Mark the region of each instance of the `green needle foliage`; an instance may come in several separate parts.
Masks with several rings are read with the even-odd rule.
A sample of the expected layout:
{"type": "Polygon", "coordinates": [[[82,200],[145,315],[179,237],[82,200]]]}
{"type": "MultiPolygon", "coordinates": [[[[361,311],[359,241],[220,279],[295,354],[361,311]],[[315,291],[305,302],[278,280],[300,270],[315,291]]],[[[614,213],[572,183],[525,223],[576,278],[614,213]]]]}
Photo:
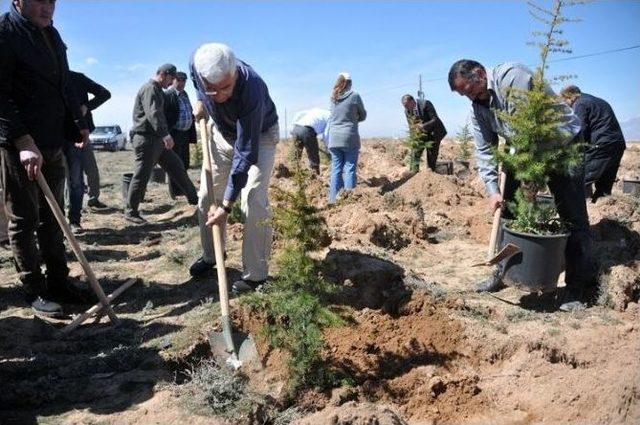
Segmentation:
{"type": "Polygon", "coordinates": [[[409,124],[409,128],[404,143],[409,149],[409,162],[411,162],[413,157],[412,156],[414,151],[423,148],[430,149],[434,142],[426,140],[426,135],[420,127],[419,119],[413,115],[408,117],[409,124]]]}
{"type": "Polygon", "coordinates": [[[464,161],[468,161],[471,157],[473,136],[471,135],[468,120],[460,129],[456,137],[459,143],[459,160],[464,161]]]}
{"type": "Polygon", "coordinates": [[[286,243],[276,260],[279,271],[277,278],[266,285],[263,292],[249,295],[242,298],[244,303],[265,313],[267,317],[264,333],[272,347],[284,349],[290,354],[289,366],[290,378],[289,387],[291,396],[300,388],[313,386],[326,387],[335,381],[331,373],[322,364],[321,351],[325,344],[322,332],[324,328],[341,324],[341,317],[328,308],[329,296],[337,292],[338,287],[324,280],[319,274],[317,266],[313,259],[309,256],[309,252],[319,249],[325,230],[326,223],[319,215],[317,209],[311,205],[305,191],[310,178],[310,173],[301,167],[299,154],[294,154],[292,172],[295,189],[290,192],[276,188],[275,195],[278,205],[274,210],[273,225],[279,239],[286,243]]]}
{"type": "Polygon", "coordinates": [[[551,9],[545,9],[529,1],[532,16],[547,26],[546,31],[534,31],[534,35],[542,39],[537,45],[540,49],[541,63],[534,73],[531,90],[521,90],[513,89],[509,94],[509,100],[513,105],[510,111],[496,111],[500,119],[505,122],[508,129],[509,150],[496,150],[496,158],[523,184],[516,194],[515,201],[510,206],[516,218],[509,226],[515,230],[537,234],[547,234],[560,232],[560,226],[551,207],[538,205],[536,201],[537,192],[546,187],[550,174],[566,173],[582,161],[582,145],[569,143],[573,135],[563,133],[560,127],[563,121],[563,105],[561,100],[554,94],[545,78],[545,71],[547,67],[548,55],[553,52],[569,53],[568,42],[559,38],[562,33],[561,25],[572,21],[562,15],[564,7],[576,4],[576,2],[563,0],[555,0],[551,9]]]}

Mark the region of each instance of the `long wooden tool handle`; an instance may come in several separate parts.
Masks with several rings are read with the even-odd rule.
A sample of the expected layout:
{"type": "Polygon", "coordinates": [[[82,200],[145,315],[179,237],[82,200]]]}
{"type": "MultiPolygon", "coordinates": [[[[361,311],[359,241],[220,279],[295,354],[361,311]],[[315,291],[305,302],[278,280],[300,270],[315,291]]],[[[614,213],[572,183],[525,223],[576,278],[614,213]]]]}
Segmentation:
{"type": "MultiPolygon", "coordinates": [[[[229,305],[228,286],[224,256],[221,227],[217,225],[212,226],[213,241],[216,263],[221,313],[222,317],[228,317],[229,313],[229,305]]],[[[213,166],[209,149],[209,139],[207,129],[206,120],[200,119],[199,124],[202,142],[203,157],[205,169],[205,178],[209,197],[213,198],[213,178],[212,174],[213,166]]],[[[213,210],[217,207],[214,201],[209,210],[213,210]]]]}
{"type": "MultiPolygon", "coordinates": [[[[503,197],[502,205],[494,211],[493,220],[489,248],[487,255],[487,261],[489,261],[494,257],[495,253],[497,240],[497,236],[499,231],[500,223],[500,219],[501,219],[505,201],[503,197]]],[[[506,176],[502,171],[500,174],[500,193],[504,198],[504,192],[505,186],[506,176]]]]}
{"type": "Polygon", "coordinates": [[[81,265],[87,277],[92,288],[109,317],[113,323],[118,323],[118,319],[113,311],[105,294],[98,282],[95,275],[68,224],[61,210],[42,173],[38,171],[37,176],[37,181],[53,213],[68,241],[73,251],[81,265]]]}
{"type": "MultiPolygon", "coordinates": [[[[63,328],[61,332],[64,334],[71,332],[83,323],[90,317],[95,314],[99,313],[103,310],[104,306],[100,303],[94,305],[84,313],[75,318],[71,323],[63,328]]],[[[135,278],[131,278],[122,285],[115,290],[114,292],[107,296],[107,299],[110,303],[127,289],[137,282],[139,280],[135,278]]]]}

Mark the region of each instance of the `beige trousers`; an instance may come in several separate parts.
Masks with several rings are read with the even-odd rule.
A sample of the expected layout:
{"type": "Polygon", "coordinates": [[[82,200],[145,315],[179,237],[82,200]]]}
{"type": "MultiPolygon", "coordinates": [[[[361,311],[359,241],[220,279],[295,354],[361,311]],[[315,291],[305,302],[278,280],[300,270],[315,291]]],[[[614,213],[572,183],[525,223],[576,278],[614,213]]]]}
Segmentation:
{"type": "MultiPolygon", "coordinates": [[[[271,217],[269,208],[268,189],[274,163],[275,148],[279,140],[279,128],[277,124],[261,134],[257,163],[250,168],[246,185],[242,190],[240,195],[241,209],[246,218],[244,223],[242,249],[243,279],[254,281],[260,281],[268,278],[268,264],[270,257],[273,231],[268,222],[271,217]]],[[[221,205],[231,169],[234,151],[233,147],[214,126],[209,143],[209,147],[212,163],[213,195],[207,192],[204,165],[202,169],[198,204],[201,241],[204,260],[213,264],[215,260],[211,228],[205,225],[207,214],[212,204],[221,205]]],[[[225,225],[222,229],[223,238],[226,239],[225,225]]]]}

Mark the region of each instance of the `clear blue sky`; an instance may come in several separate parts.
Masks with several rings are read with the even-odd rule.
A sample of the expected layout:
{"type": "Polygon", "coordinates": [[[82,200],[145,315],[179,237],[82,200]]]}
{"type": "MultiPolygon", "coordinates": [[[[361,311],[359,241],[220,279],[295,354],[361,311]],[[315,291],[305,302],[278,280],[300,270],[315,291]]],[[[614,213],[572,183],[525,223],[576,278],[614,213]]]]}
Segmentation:
{"type": "MultiPolygon", "coordinates": [[[[406,126],[399,99],[404,92],[416,93],[419,73],[425,81],[423,90],[434,103],[450,134],[454,135],[467,116],[470,102],[449,90],[446,77],[450,65],[459,58],[473,58],[488,66],[507,61],[519,61],[534,66],[537,62],[537,50],[525,44],[531,39],[530,31],[540,25],[529,16],[525,1],[236,1],[58,0],[54,22],[68,46],[68,54],[72,68],[83,72],[112,91],[114,98],[95,113],[97,123],[116,122],[128,129],[133,99],[139,86],[151,77],[158,65],[170,61],[185,71],[191,52],[203,42],[217,41],[230,45],[239,57],[252,65],[268,84],[283,124],[285,107],[289,122],[295,111],[315,106],[328,107],[328,97],[337,72],[351,72],[355,89],[360,92],[370,116],[360,127],[363,136],[404,136],[406,126]]],[[[623,52],[551,64],[550,74],[576,74],[574,82],[585,91],[604,98],[611,103],[621,122],[640,116],[640,48],[623,52]]],[[[582,18],[582,22],[566,24],[564,36],[570,40],[574,56],[640,45],[640,1],[605,0],[567,9],[567,16],[582,18]]],[[[5,11],[9,0],[0,0],[5,11]]]]}

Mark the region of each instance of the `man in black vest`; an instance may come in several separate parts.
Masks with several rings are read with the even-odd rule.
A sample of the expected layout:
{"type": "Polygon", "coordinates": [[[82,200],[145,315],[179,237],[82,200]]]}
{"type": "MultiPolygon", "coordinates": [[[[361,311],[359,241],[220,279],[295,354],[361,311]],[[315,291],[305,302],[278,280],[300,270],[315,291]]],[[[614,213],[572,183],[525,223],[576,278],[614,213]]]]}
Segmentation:
{"type": "MultiPolygon", "coordinates": [[[[183,163],[185,170],[189,170],[190,162],[189,143],[196,143],[196,137],[195,122],[192,108],[189,97],[185,90],[187,75],[183,72],[177,72],[175,78],[171,87],[165,91],[166,98],[165,107],[165,113],[171,136],[173,137],[174,143],[172,150],[176,153],[183,163]]],[[[173,198],[185,194],[178,186],[173,178],[169,178],[169,188],[170,196],[173,198]]]]}
{"type": "MultiPolygon", "coordinates": [[[[87,182],[89,199],[88,206],[95,208],[107,208],[104,204],[99,201],[100,189],[100,180],[99,171],[92,145],[88,143],[80,149],[70,144],[66,152],[69,175],[69,209],[68,216],[72,231],[77,235],[83,231],[80,223],[83,199],[85,190],[84,179],[84,174],[87,174],[87,182]]],[[[69,71],[69,81],[82,112],[90,132],[95,130],[91,111],[100,106],[111,97],[111,93],[105,88],[79,72],[69,71]],[[93,96],[90,100],[89,93],[93,96]]]]}
{"type": "Polygon", "coordinates": [[[421,133],[421,145],[413,149],[411,153],[410,164],[410,169],[413,173],[418,171],[422,153],[426,148],[427,164],[430,169],[435,171],[440,144],[447,132],[432,103],[425,99],[419,99],[418,102],[409,94],[405,94],[401,99],[409,126],[421,133]]]}
{"type": "Polygon", "coordinates": [[[560,94],[566,103],[571,107],[582,122],[582,132],[585,140],[588,144],[585,157],[585,183],[588,187],[593,184],[595,188],[591,197],[593,203],[600,197],[610,195],[614,184],[623,154],[626,148],[626,143],[620,126],[613,110],[606,101],[597,97],[584,93],[575,85],[570,85],[561,90],[560,94]]]}
{"type": "Polygon", "coordinates": [[[63,313],[59,301],[77,298],[76,288],[69,283],[62,232],[36,181],[38,173],[42,173],[58,202],[62,207],[65,175],[63,149],[65,141],[70,141],[81,147],[88,142],[89,131],[68,84],[68,65],[65,45],[52,23],[56,0],[13,0],[10,11],[0,17],[0,147],[2,184],[9,221],[9,237],[15,264],[28,302],[38,315],[57,316],[63,313]],[[41,272],[41,260],[46,264],[46,278],[41,272]]]}

